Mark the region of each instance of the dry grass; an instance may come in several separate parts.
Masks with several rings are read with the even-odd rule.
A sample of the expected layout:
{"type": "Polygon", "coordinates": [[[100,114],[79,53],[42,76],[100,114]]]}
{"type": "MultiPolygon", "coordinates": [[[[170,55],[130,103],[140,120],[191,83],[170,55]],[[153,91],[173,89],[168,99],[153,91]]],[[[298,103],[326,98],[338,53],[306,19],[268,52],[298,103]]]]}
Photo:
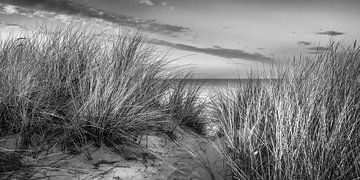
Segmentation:
{"type": "Polygon", "coordinates": [[[277,73],[277,77],[281,77],[280,81],[273,81],[270,85],[261,83],[260,80],[254,80],[238,88],[236,92],[220,94],[212,103],[212,116],[221,124],[223,136],[218,147],[228,165],[231,169],[234,179],[352,179],[360,177],[360,50],[356,43],[352,46],[347,48],[332,43],[329,50],[319,55],[314,59],[303,59],[295,60],[290,68],[277,73]]]}
{"type": "MultiPolygon", "coordinates": [[[[83,147],[92,144],[98,146],[104,144],[112,148],[122,144],[131,145],[136,144],[137,139],[149,131],[161,129],[171,133],[178,127],[189,127],[198,132],[203,132],[204,122],[203,116],[205,104],[199,100],[200,87],[186,84],[187,73],[169,73],[167,67],[168,62],[153,49],[144,42],[144,37],[137,33],[127,33],[110,38],[85,31],[57,28],[50,30],[43,28],[30,36],[10,37],[0,43],[0,138],[15,135],[18,139],[17,149],[29,149],[33,152],[39,152],[57,146],[66,152],[71,151],[81,151],[83,147]]],[[[212,119],[220,123],[222,136],[217,146],[230,169],[234,179],[352,179],[360,177],[360,48],[355,45],[345,48],[339,45],[331,44],[331,48],[313,59],[296,59],[289,68],[275,74],[281,79],[266,85],[256,79],[241,85],[236,91],[219,94],[211,103],[212,119]]],[[[21,161],[21,154],[13,154],[0,150],[0,173],[23,171],[30,172],[21,161]]]]}
{"type": "Polygon", "coordinates": [[[199,134],[204,134],[205,128],[206,123],[204,117],[205,103],[200,97],[201,89],[201,85],[196,85],[190,84],[185,80],[191,78],[190,74],[186,75],[185,74],[185,78],[176,80],[170,92],[168,97],[166,98],[165,103],[166,113],[170,115],[173,123],[172,123],[167,131],[171,134],[178,126],[188,128],[199,134]]]}
{"type": "MultiPolygon", "coordinates": [[[[179,124],[169,118],[174,115],[169,110],[188,104],[180,104],[172,105],[170,101],[165,106],[160,102],[173,89],[180,88],[183,93],[185,84],[171,79],[184,78],[180,72],[168,73],[168,61],[153,48],[144,41],[144,36],[135,32],[129,32],[111,37],[73,28],[66,29],[58,27],[53,29],[45,28],[40,28],[31,35],[9,37],[0,43],[0,138],[15,135],[19,138],[16,149],[27,149],[41,151],[57,146],[66,152],[80,152],[84,146],[91,145],[99,146],[103,144],[113,148],[120,144],[135,145],[138,138],[152,130],[157,130],[166,126],[179,124]]],[[[0,163],[7,163],[11,158],[0,151],[1,155],[0,163]]],[[[190,115],[186,110],[187,116],[193,117],[198,115],[190,115]]],[[[194,99],[197,94],[189,94],[194,99]]],[[[0,168],[9,168],[0,164],[0,168]]]]}

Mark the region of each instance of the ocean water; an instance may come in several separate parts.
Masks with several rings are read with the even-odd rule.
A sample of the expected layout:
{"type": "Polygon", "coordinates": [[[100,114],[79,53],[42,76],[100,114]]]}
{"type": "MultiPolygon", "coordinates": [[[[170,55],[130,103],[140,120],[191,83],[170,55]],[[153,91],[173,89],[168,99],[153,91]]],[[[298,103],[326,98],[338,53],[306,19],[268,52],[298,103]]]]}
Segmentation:
{"type": "Polygon", "coordinates": [[[186,81],[189,86],[194,86],[201,85],[201,90],[200,88],[201,93],[200,95],[201,99],[209,100],[215,96],[219,93],[225,93],[235,91],[240,87],[249,83],[253,81],[254,82],[258,82],[262,85],[266,87],[270,87],[272,85],[271,84],[280,82],[279,80],[275,79],[187,79],[186,81]]]}

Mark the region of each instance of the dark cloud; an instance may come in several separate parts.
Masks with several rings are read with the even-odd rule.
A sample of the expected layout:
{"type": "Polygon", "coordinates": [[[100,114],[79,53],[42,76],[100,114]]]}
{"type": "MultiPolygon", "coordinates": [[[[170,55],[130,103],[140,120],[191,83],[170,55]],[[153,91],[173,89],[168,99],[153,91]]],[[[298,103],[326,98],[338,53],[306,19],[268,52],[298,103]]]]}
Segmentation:
{"type": "Polygon", "coordinates": [[[306,49],[309,49],[307,50],[318,51],[325,51],[331,49],[327,47],[311,47],[306,49]]]}
{"type": "Polygon", "coordinates": [[[166,46],[177,49],[182,50],[195,52],[207,54],[220,57],[229,58],[234,58],[250,60],[257,61],[266,61],[270,62],[274,60],[270,58],[263,55],[259,53],[249,53],[241,50],[235,49],[230,49],[222,48],[218,46],[215,46],[215,48],[200,48],[183,44],[179,44],[166,41],[157,39],[149,39],[148,42],[152,44],[166,46]]]}
{"type": "Polygon", "coordinates": [[[322,35],[337,36],[345,34],[346,33],[335,31],[322,31],[324,32],[319,32],[316,34],[322,35]]]}
{"type": "Polygon", "coordinates": [[[189,31],[190,29],[185,27],[166,24],[162,24],[154,20],[145,20],[139,19],[129,16],[118,14],[112,13],[89,7],[88,6],[76,3],[70,0],[0,0],[2,2],[19,6],[34,8],[40,10],[52,11],[65,14],[72,15],[81,15],[87,17],[100,19],[114,23],[124,26],[139,28],[139,29],[155,33],[166,34],[170,35],[174,33],[179,33],[189,31]]]}
{"type": "Polygon", "coordinates": [[[13,27],[26,28],[26,26],[18,24],[12,23],[7,23],[4,25],[8,26],[13,27]]]}
{"type": "Polygon", "coordinates": [[[308,46],[312,44],[311,43],[306,41],[298,41],[297,44],[300,45],[308,46]]]}
{"type": "Polygon", "coordinates": [[[318,54],[328,50],[330,50],[330,48],[328,47],[324,47],[318,46],[320,47],[310,47],[306,49],[310,50],[310,52],[308,53],[313,54],[318,54]]]}

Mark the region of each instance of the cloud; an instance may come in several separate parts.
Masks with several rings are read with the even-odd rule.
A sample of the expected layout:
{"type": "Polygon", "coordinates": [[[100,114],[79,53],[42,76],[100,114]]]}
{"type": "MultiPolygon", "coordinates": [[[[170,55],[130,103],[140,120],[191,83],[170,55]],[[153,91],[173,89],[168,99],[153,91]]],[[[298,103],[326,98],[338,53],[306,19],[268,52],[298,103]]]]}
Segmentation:
{"type": "Polygon", "coordinates": [[[220,28],[225,29],[231,29],[235,28],[235,25],[219,25],[220,28]]]}
{"type": "Polygon", "coordinates": [[[168,2],[163,0],[132,0],[135,1],[140,4],[151,6],[158,5],[164,6],[168,5],[168,2]]]}
{"type": "Polygon", "coordinates": [[[172,48],[176,48],[176,49],[188,51],[202,53],[220,57],[234,59],[234,58],[239,59],[243,59],[257,61],[265,61],[270,62],[274,60],[270,58],[263,55],[259,53],[250,53],[237,49],[232,49],[222,48],[218,46],[216,46],[212,48],[200,48],[183,44],[179,44],[166,41],[157,39],[149,39],[148,42],[152,44],[171,47],[172,48]]]}
{"type": "Polygon", "coordinates": [[[6,14],[9,15],[27,15],[27,11],[25,9],[18,6],[11,5],[7,4],[4,4],[0,3],[0,13],[6,14]]]}
{"type": "MultiPolygon", "coordinates": [[[[7,3],[23,7],[27,7],[35,9],[55,12],[68,15],[80,15],[91,18],[95,18],[100,19],[120,25],[130,27],[138,28],[141,30],[150,32],[155,33],[171,35],[184,32],[190,31],[190,29],[185,27],[167,24],[163,24],[158,22],[154,20],[146,20],[140,19],[133,17],[104,11],[76,3],[70,0],[1,0],[7,3]]],[[[154,2],[149,0],[142,0],[140,1],[146,3],[147,1],[154,2]]]]}
{"type": "Polygon", "coordinates": [[[345,34],[346,33],[335,31],[325,31],[316,33],[316,34],[322,35],[337,36],[345,34]]]}
{"type": "Polygon", "coordinates": [[[331,49],[327,47],[311,47],[306,49],[309,49],[307,50],[318,51],[325,51],[331,49]]]}
{"type": "Polygon", "coordinates": [[[153,1],[149,0],[138,0],[138,3],[150,6],[156,5],[155,4],[153,1]]]}
{"type": "MultiPolygon", "coordinates": [[[[23,29],[27,29],[27,26],[21,25],[22,24],[10,23],[6,23],[0,22],[0,26],[6,28],[10,28],[23,29]]],[[[0,34],[1,36],[1,32],[0,34]]]]}
{"type": "Polygon", "coordinates": [[[307,46],[311,45],[311,43],[306,41],[298,41],[297,44],[300,45],[307,46]]]}
{"type": "Polygon", "coordinates": [[[310,47],[306,49],[310,50],[310,52],[308,53],[313,54],[318,54],[328,50],[330,50],[330,48],[328,47],[324,47],[318,46],[320,47],[310,47]]]}
{"type": "Polygon", "coordinates": [[[10,5],[6,5],[8,6],[5,6],[1,9],[7,14],[18,14],[19,12],[17,8],[17,7],[10,5]]]}
{"type": "Polygon", "coordinates": [[[54,18],[64,23],[70,23],[72,21],[72,17],[68,15],[58,14],[60,15],[56,15],[54,18]]]}
{"type": "Polygon", "coordinates": [[[18,27],[22,28],[26,26],[24,26],[19,24],[13,23],[6,23],[5,25],[7,26],[18,27]]]}

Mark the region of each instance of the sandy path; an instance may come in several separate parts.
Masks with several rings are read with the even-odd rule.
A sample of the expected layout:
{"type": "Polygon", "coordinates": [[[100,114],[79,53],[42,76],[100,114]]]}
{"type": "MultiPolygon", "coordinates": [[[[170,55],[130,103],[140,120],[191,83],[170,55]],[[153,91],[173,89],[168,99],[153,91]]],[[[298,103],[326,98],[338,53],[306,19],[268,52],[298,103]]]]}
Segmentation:
{"type": "Polygon", "coordinates": [[[50,152],[50,154],[39,156],[35,158],[25,157],[24,161],[29,164],[36,164],[37,168],[40,169],[35,177],[47,177],[44,179],[65,180],[75,179],[79,180],[98,179],[106,179],[124,180],[131,179],[138,180],[142,179],[165,180],[179,180],[183,179],[194,180],[209,180],[213,178],[206,169],[204,169],[199,161],[195,161],[186,150],[186,148],[194,149],[200,156],[205,157],[202,162],[206,164],[210,164],[211,169],[216,179],[223,179],[222,173],[224,173],[223,163],[213,146],[200,138],[193,138],[196,136],[191,136],[186,133],[178,132],[177,135],[178,137],[176,142],[171,141],[166,135],[160,135],[162,134],[144,136],[141,141],[141,145],[148,148],[144,150],[140,150],[129,148],[119,147],[121,155],[112,151],[108,148],[104,146],[99,148],[91,147],[87,147],[82,154],[74,155],[69,155],[61,153],[50,152]]]}

